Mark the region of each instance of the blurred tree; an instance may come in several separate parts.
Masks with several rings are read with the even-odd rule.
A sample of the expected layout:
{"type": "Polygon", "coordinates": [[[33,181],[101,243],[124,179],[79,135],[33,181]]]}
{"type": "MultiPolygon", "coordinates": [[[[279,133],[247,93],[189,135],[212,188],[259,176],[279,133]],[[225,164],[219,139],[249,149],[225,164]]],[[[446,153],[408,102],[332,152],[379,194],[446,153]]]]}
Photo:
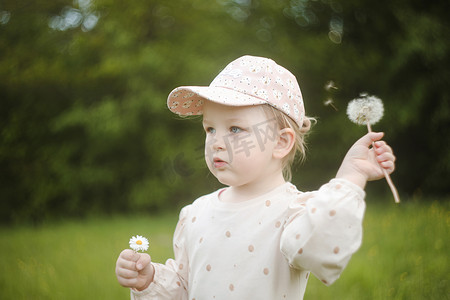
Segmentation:
{"type": "MultiPolygon", "coordinates": [[[[153,211],[182,205],[219,186],[204,167],[202,134],[198,121],[181,121],[166,109],[165,100],[171,89],[180,85],[207,85],[226,64],[240,55],[250,54],[270,57],[296,74],[303,91],[308,115],[319,117],[319,122],[311,135],[309,161],[294,174],[295,182],[303,189],[312,189],[332,177],[348,146],[365,131],[353,125],[345,118],[346,103],[361,92],[375,93],[385,101],[386,115],[375,129],[386,131],[386,138],[394,147],[399,158],[397,173],[393,176],[402,194],[409,195],[420,192],[448,195],[449,189],[446,181],[450,173],[448,74],[449,53],[448,2],[392,1],[236,0],[125,1],[105,0],[52,1],[48,3],[5,0],[0,5],[0,217],[3,222],[39,221],[47,217],[100,213],[153,211]],[[332,80],[337,88],[323,88],[332,80]],[[330,99],[337,110],[323,104],[330,99]]],[[[388,191],[385,184],[373,185],[383,193],[388,191]]]]}
{"type": "Polygon", "coordinates": [[[366,91],[377,94],[384,99],[386,107],[385,117],[377,128],[387,132],[386,138],[394,148],[398,157],[395,178],[404,193],[410,194],[419,193],[438,195],[449,195],[450,188],[446,182],[450,173],[450,94],[444,86],[450,82],[450,78],[447,66],[450,64],[450,26],[446,13],[450,6],[447,1],[438,1],[427,3],[420,1],[382,1],[362,3],[358,1],[342,2],[346,29],[340,55],[348,66],[339,65],[338,69],[346,72],[340,79],[344,88],[344,93],[347,97],[360,91],[366,91]],[[355,82],[355,74],[370,80],[355,82]]]}

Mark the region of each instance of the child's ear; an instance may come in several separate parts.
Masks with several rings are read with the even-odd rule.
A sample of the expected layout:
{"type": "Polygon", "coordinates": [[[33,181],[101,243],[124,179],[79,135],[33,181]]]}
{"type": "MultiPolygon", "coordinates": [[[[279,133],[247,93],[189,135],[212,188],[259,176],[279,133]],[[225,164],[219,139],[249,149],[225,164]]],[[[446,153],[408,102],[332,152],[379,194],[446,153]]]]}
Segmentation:
{"type": "Polygon", "coordinates": [[[274,149],[274,153],[273,154],[275,158],[283,159],[287,154],[288,155],[294,146],[296,137],[295,134],[294,130],[290,128],[284,128],[279,131],[278,140],[277,144],[274,149]]]}

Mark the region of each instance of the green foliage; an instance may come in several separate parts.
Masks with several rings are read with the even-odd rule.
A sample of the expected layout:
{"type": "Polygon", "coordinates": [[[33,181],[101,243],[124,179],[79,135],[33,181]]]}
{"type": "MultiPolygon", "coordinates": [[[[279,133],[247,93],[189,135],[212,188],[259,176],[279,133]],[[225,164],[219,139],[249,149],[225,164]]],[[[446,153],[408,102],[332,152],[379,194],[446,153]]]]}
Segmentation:
{"type": "MultiPolygon", "coordinates": [[[[421,1],[315,1],[311,0],[247,1],[218,0],[142,1],[85,0],[81,1],[22,2],[7,0],[0,4],[0,216],[1,222],[39,222],[48,217],[81,216],[91,213],[103,213],[162,210],[180,206],[219,186],[205,168],[202,157],[203,138],[197,121],[181,121],[166,109],[165,101],[170,90],[179,85],[207,85],[228,62],[243,54],[268,56],[290,69],[300,81],[308,115],[317,117],[319,122],[311,135],[308,160],[294,175],[294,181],[303,190],[314,189],[333,176],[346,150],[365,130],[349,123],[344,113],[347,102],[364,90],[379,96],[385,101],[386,116],[374,130],[384,130],[399,159],[397,171],[393,178],[402,195],[423,194],[449,195],[447,179],[450,173],[449,95],[446,86],[449,81],[448,5],[444,0],[426,4],[421,1]],[[325,90],[324,84],[332,79],[339,89],[325,90]],[[322,103],[332,97],[338,112],[322,103]]],[[[385,193],[384,184],[379,193],[385,193]]]]}
{"type": "MultiPolygon", "coordinates": [[[[118,284],[114,272],[115,261],[122,250],[128,247],[128,240],[133,235],[140,234],[149,238],[150,244],[149,253],[155,262],[164,262],[168,258],[172,258],[172,237],[177,219],[177,214],[159,216],[131,216],[108,219],[91,219],[81,222],[68,221],[53,223],[48,223],[36,228],[24,227],[4,228],[0,229],[0,256],[4,258],[0,267],[0,299],[16,299],[108,299],[124,299],[128,297],[129,291],[118,284]]],[[[344,299],[349,300],[376,299],[447,299],[449,292],[448,256],[449,202],[442,204],[425,199],[421,201],[404,203],[400,205],[390,204],[374,204],[370,197],[364,224],[364,237],[361,249],[355,254],[339,280],[328,288],[313,276],[310,277],[305,299],[344,299]]]]}

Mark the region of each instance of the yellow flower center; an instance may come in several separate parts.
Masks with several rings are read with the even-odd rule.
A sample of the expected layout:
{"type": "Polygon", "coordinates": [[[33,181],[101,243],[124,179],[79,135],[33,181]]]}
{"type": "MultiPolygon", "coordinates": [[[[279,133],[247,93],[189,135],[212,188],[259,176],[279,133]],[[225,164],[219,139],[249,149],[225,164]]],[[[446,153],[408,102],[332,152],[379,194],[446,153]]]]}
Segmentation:
{"type": "Polygon", "coordinates": [[[136,243],[138,245],[142,245],[142,241],[141,240],[137,240],[136,243]]]}

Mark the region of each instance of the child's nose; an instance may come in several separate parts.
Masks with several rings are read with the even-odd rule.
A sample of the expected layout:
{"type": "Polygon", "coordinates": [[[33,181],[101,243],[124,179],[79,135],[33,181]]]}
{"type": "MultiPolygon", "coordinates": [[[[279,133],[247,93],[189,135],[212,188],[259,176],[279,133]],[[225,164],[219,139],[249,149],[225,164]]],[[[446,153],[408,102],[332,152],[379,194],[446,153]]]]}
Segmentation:
{"type": "Polygon", "coordinates": [[[213,150],[216,151],[224,150],[226,148],[225,146],[224,139],[223,137],[220,137],[216,138],[213,144],[213,150]]]}
{"type": "Polygon", "coordinates": [[[213,141],[212,147],[213,151],[219,151],[227,149],[226,148],[225,137],[223,134],[217,133],[213,141]]]}

